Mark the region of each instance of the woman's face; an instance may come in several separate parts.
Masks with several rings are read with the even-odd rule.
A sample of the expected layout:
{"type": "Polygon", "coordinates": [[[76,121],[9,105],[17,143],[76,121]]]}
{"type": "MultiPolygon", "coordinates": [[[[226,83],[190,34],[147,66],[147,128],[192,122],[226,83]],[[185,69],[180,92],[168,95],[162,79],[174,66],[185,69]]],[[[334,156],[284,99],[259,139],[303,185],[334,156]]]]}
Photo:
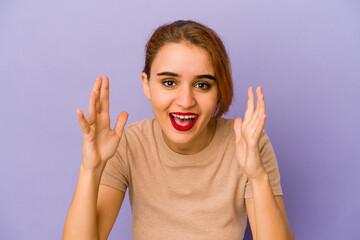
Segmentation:
{"type": "Polygon", "coordinates": [[[203,48],[187,43],[166,43],[158,52],[151,66],[151,75],[149,80],[144,72],[142,75],[143,87],[145,96],[150,100],[154,114],[163,132],[164,139],[171,148],[176,151],[184,154],[197,152],[197,148],[204,148],[203,144],[208,143],[211,139],[214,128],[211,128],[209,122],[215,110],[218,100],[218,89],[214,75],[214,72],[209,53],[203,48]]]}

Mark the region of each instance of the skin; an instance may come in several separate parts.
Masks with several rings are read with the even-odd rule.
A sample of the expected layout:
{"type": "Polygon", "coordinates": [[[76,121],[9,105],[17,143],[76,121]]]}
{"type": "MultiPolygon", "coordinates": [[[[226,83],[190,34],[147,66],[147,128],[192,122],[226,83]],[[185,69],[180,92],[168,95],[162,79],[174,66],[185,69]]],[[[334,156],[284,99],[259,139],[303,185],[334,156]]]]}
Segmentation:
{"type": "Polygon", "coordinates": [[[80,169],[78,181],[74,196],[66,219],[63,234],[63,239],[88,239],[107,239],[121,206],[125,193],[106,186],[100,186],[101,175],[105,167],[106,163],[115,153],[120,141],[122,133],[128,117],[127,112],[121,112],[117,119],[114,129],[110,129],[109,102],[109,80],[106,76],[105,78],[97,77],[94,85],[93,90],[90,94],[89,109],[86,119],[81,109],[77,109],[76,112],[83,134],[83,146],[82,150],[83,156],[83,160],[80,169]]]}
{"type": "Polygon", "coordinates": [[[168,146],[177,153],[186,154],[193,154],[202,150],[210,143],[215,131],[215,121],[211,119],[217,104],[218,94],[218,89],[215,80],[208,78],[200,78],[197,76],[214,76],[214,72],[210,57],[206,50],[196,46],[185,43],[168,43],[159,50],[156,57],[153,62],[150,75],[152,79],[148,79],[145,73],[142,74],[142,80],[144,93],[147,99],[151,101],[152,108],[155,116],[162,130],[164,139],[168,146]],[[169,116],[169,112],[190,112],[199,114],[198,120],[190,130],[186,131],[177,131],[172,125],[169,116]],[[159,73],[171,73],[178,76],[172,76],[168,74],[159,76],[159,73]]]}
{"type": "MultiPolygon", "coordinates": [[[[163,132],[164,139],[170,148],[181,154],[193,154],[202,150],[210,143],[216,128],[215,121],[211,118],[216,106],[218,97],[218,89],[214,80],[210,78],[198,77],[206,75],[214,76],[213,68],[208,53],[202,48],[184,43],[178,44],[166,44],[158,53],[151,68],[151,79],[148,79],[146,73],[142,74],[143,89],[145,95],[151,102],[155,117],[158,121],[163,132]],[[184,132],[175,131],[168,117],[169,112],[193,112],[199,114],[199,119],[191,130],[184,132]],[[176,73],[177,76],[157,75],[164,72],[176,73]]],[[[76,112],[83,134],[83,159],[80,169],[78,182],[65,224],[63,235],[63,239],[107,239],[121,207],[125,194],[124,192],[100,184],[101,175],[108,160],[114,155],[119,144],[128,115],[125,111],[119,114],[114,129],[110,129],[109,104],[109,79],[98,77],[95,82],[93,90],[90,95],[89,108],[87,119],[79,108],[76,112]]],[[[287,219],[282,196],[273,197],[271,188],[267,174],[262,164],[258,145],[260,136],[265,124],[266,117],[264,96],[259,86],[256,92],[258,100],[255,110],[253,88],[248,88],[248,101],[244,119],[237,118],[234,123],[234,129],[236,136],[236,159],[249,178],[253,191],[253,199],[246,199],[246,207],[254,239],[294,239],[287,219]]]]}
{"type": "Polygon", "coordinates": [[[127,112],[121,112],[118,117],[117,121],[113,130],[110,127],[109,104],[109,78],[105,76],[103,82],[100,76],[98,77],[95,82],[92,93],[90,93],[89,110],[87,115],[87,119],[85,119],[84,115],[79,108],[76,112],[83,134],[83,158],[87,161],[83,161],[84,168],[91,169],[96,169],[113,156],[119,144],[124,126],[125,126],[128,116],[127,112]]]}
{"type": "Polygon", "coordinates": [[[265,104],[264,95],[261,87],[256,88],[257,99],[256,110],[253,90],[251,86],[248,90],[248,98],[247,107],[245,113],[244,120],[237,118],[234,123],[234,129],[236,137],[236,157],[241,167],[248,177],[252,187],[253,193],[253,198],[245,200],[249,220],[253,236],[253,239],[295,239],[292,232],[288,221],[282,196],[273,196],[269,179],[261,160],[259,146],[260,135],[264,128],[266,118],[265,109],[265,104]]]}

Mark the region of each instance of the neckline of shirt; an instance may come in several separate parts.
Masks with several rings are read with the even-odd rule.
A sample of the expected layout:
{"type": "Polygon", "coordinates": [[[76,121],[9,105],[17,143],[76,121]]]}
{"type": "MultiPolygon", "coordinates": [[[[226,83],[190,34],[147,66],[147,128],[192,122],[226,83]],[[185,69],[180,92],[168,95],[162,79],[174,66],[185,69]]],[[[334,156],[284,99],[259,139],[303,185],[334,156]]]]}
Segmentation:
{"type": "Polygon", "coordinates": [[[216,126],[215,133],[210,143],[204,149],[197,153],[188,155],[179,154],[174,151],[168,146],[164,140],[162,135],[162,131],[156,119],[154,119],[154,132],[156,140],[160,146],[163,152],[159,154],[166,154],[167,158],[171,161],[180,163],[195,164],[210,159],[210,156],[214,156],[217,150],[218,146],[217,146],[219,142],[223,142],[222,141],[223,136],[222,131],[225,120],[221,118],[216,120],[216,126]]]}

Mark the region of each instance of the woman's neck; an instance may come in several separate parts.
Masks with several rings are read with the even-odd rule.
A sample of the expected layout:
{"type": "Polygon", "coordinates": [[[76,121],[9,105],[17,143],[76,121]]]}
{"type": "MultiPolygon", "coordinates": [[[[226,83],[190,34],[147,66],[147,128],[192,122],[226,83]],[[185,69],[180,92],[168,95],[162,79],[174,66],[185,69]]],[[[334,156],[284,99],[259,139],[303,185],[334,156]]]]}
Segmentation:
{"type": "Polygon", "coordinates": [[[216,119],[211,119],[208,124],[207,127],[199,137],[188,143],[179,145],[172,142],[168,140],[167,139],[163,133],[163,138],[165,142],[168,146],[171,149],[175,152],[180,154],[187,155],[195,154],[201,151],[207,147],[211,142],[215,134],[216,126],[216,119]]]}

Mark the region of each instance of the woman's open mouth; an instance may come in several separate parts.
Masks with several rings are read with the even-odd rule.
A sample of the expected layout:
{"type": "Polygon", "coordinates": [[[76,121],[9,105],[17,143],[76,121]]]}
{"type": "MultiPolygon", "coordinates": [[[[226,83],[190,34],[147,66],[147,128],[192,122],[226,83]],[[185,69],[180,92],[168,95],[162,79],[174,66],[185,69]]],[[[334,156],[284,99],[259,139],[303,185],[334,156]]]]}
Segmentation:
{"type": "Polygon", "coordinates": [[[196,122],[198,118],[198,114],[189,112],[185,113],[179,112],[171,112],[173,113],[169,113],[169,117],[173,126],[176,130],[183,131],[187,131],[191,129],[194,125],[196,122]]]}

